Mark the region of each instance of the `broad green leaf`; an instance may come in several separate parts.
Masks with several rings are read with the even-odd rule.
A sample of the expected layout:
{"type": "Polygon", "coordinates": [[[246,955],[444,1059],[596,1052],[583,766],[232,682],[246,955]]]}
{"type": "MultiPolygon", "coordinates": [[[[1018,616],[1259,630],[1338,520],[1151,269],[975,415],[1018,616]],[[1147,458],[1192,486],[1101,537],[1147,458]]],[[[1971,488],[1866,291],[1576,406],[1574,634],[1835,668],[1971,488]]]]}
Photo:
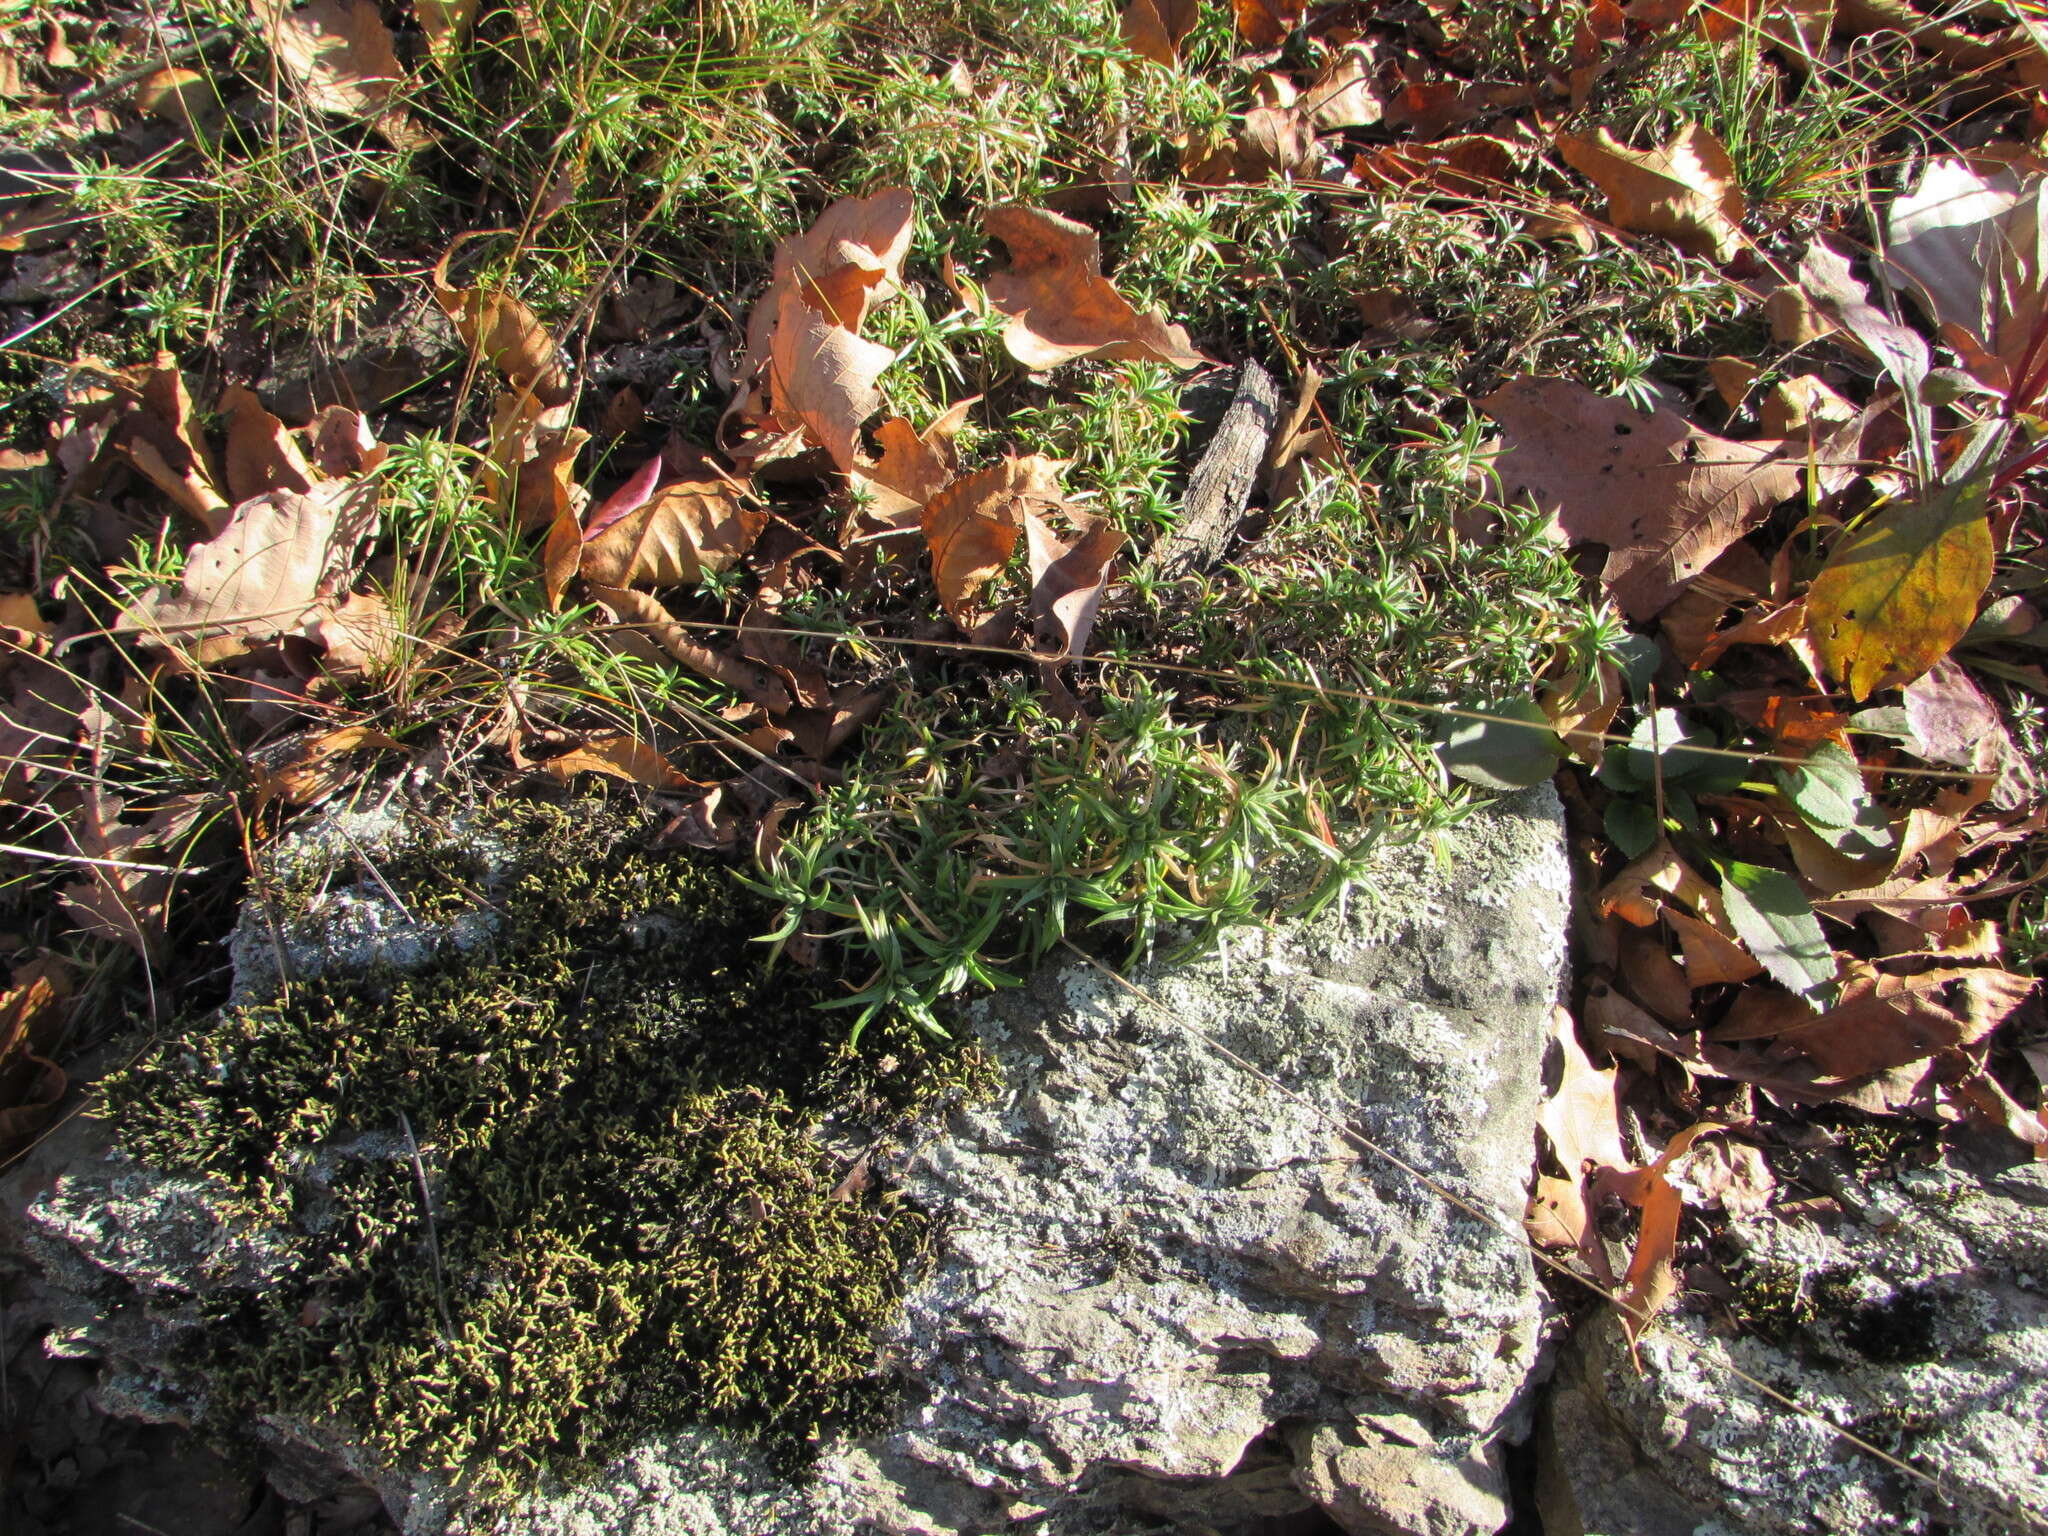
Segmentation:
{"type": "Polygon", "coordinates": [[[1814,748],[1797,768],[1778,767],[1773,771],[1776,783],[1810,828],[1835,850],[1855,859],[1868,856],[1893,846],[1894,836],[1887,812],[1868,791],[1855,756],[1834,742],[1824,742],[1814,748]]]}
{"type": "Polygon", "coordinates": [[[1457,777],[1488,788],[1507,791],[1525,788],[1552,777],[1566,749],[1538,705],[1524,698],[1483,707],[1483,713],[1497,718],[1482,720],[1446,717],[1438,736],[1437,751],[1447,770],[1457,777]]]}
{"type": "Polygon", "coordinates": [[[1643,854],[1657,841],[1659,830],[1653,807],[1639,800],[1617,797],[1609,802],[1604,815],[1604,826],[1608,839],[1631,861],[1643,854]]]}
{"type": "Polygon", "coordinates": [[[1838,545],[1808,590],[1808,630],[1829,672],[1846,684],[1852,697],[1860,701],[1878,689],[1908,683],[1931,669],[1968,631],[1992,574],[1994,549],[1987,516],[1988,474],[1979,474],[1883,512],[1838,545]]]}
{"type": "Polygon", "coordinates": [[[1721,893],[1730,923],[1766,973],[1789,989],[1818,1003],[1835,980],[1836,964],[1808,897],[1793,876],[1767,867],[1734,861],[1717,865],[1722,877],[1721,893]]]}
{"type": "Polygon", "coordinates": [[[1709,729],[1688,724],[1676,709],[1665,708],[1641,718],[1631,732],[1627,746],[1614,755],[1623,759],[1623,771],[1643,784],[1653,783],[1659,763],[1666,785],[1716,769],[1726,760],[1717,754],[1697,749],[1718,747],[1720,739],[1709,729]]]}

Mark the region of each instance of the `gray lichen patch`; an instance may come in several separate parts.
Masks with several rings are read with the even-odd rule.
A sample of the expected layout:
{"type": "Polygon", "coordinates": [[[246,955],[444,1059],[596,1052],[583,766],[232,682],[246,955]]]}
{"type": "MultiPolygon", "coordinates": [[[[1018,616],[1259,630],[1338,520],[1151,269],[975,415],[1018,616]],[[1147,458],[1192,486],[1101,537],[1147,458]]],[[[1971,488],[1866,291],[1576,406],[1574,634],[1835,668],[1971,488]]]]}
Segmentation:
{"type": "MultiPolygon", "coordinates": [[[[785,1451],[866,1407],[874,1392],[872,1342],[928,1240],[926,1218],[905,1204],[841,1179],[860,1151],[973,1076],[973,1060],[881,1020],[852,1052],[825,979],[767,966],[756,938],[770,917],[723,872],[677,856],[630,852],[626,814],[586,801],[567,807],[508,804],[460,840],[384,849],[375,880],[427,924],[488,911],[488,928],[471,943],[435,943],[423,969],[334,970],[186,1025],[106,1086],[104,1111],[121,1146],[142,1165],[205,1181],[208,1214],[225,1228],[265,1235],[263,1284],[216,1275],[198,1296],[209,1326],[182,1330],[183,1372],[207,1383],[210,1421],[286,1416],[347,1425],[390,1464],[435,1471],[486,1495],[513,1492],[542,1468],[573,1469],[647,1431],[698,1423],[757,1433],[785,1451]]],[[[43,1216],[60,1224],[70,1207],[61,1188],[43,1216]]]]}

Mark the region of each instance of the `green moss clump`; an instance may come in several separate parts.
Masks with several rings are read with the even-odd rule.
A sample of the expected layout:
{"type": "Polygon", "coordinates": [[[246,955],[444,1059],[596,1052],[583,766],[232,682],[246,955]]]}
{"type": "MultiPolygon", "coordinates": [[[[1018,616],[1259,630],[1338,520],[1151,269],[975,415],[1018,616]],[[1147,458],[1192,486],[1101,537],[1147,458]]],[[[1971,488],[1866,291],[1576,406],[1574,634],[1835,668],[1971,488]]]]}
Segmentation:
{"type": "MultiPolygon", "coordinates": [[[[876,1020],[859,1055],[846,1046],[844,1016],[817,1011],[828,982],[766,965],[755,942],[771,915],[723,872],[683,857],[629,851],[624,813],[587,801],[566,808],[520,803],[495,812],[494,836],[517,847],[516,875],[488,893],[498,921],[495,941],[419,972],[327,980],[192,1024],[106,1085],[104,1108],[121,1143],[148,1163],[214,1175],[243,1212],[288,1232],[295,1259],[287,1282],[264,1294],[217,1304],[201,1361],[225,1419],[264,1409],[344,1419],[390,1460],[441,1468],[487,1498],[516,1492],[542,1468],[574,1472],[644,1430],[694,1421],[757,1434],[785,1451],[875,1401],[871,1339],[929,1238],[925,1216],[883,1192],[836,1190],[846,1153],[971,1083],[979,1064],[904,1024],[876,1020]],[[423,1167],[433,1194],[429,1221],[418,1180],[423,1167]]],[[[380,869],[404,897],[448,888],[447,858],[426,853],[380,869]]]]}

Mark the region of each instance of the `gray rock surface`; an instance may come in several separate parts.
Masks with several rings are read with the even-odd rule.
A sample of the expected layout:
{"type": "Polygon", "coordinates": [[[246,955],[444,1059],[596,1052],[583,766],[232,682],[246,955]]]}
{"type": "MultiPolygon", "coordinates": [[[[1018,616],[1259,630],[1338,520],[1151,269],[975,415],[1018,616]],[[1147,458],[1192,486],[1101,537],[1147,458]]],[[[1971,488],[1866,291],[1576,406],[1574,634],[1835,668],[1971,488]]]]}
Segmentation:
{"type": "MultiPolygon", "coordinates": [[[[1348,907],[1297,929],[1241,935],[1216,958],[1138,975],[1144,998],[1076,961],[979,1006],[974,1025],[1004,1074],[1002,1094],[934,1127],[879,1171],[941,1219],[941,1252],[878,1347],[878,1363],[904,1389],[894,1426],[864,1439],[827,1444],[802,1483],[780,1478],[749,1449],[704,1431],[650,1439],[585,1486],[550,1491],[510,1517],[451,1519],[432,1479],[387,1471],[375,1481],[412,1536],[491,1531],[507,1536],[824,1536],[828,1533],[1259,1531],[1320,1509],[1347,1531],[1388,1536],[1481,1536],[1506,1521],[1499,1448],[1526,1431],[1549,1328],[1520,1231],[1547,1013],[1562,978],[1568,885],[1560,809],[1548,786],[1494,806],[1428,845],[1388,851],[1348,907]],[[1332,1128],[1345,1119],[1499,1225],[1476,1219],[1332,1128]]],[[[118,1163],[66,1173],[31,1206],[41,1245],[88,1272],[97,1319],[71,1336],[117,1357],[111,1378],[154,1383],[142,1334],[114,1323],[155,1304],[154,1289],[246,1283],[277,1256],[267,1236],[206,1219],[204,1193],[118,1163]]],[[[298,1494],[355,1460],[348,1445],[307,1425],[265,1424],[298,1494]]]]}
{"type": "Polygon", "coordinates": [[[1639,1373],[1612,1319],[1579,1329],[1568,1346],[1544,1416],[1542,1502],[1549,1536],[1692,1536],[1696,1533],[1937,1532],[1985,1536],[2048,1530],[2048,1164],[1967,1163],[1954,1151],[1940,1164],[1876,1182],[1864,1217],[1737,1220],[1730,1235],[1743,1251],[1737,1286],[1767,1278],[1810,1299],[1797,1320],[1727,1335],[1701,1313],[1677,1311],[1641,1342],[1639,1373]],[[1886,1467],[1727,1374],[1729,1363],[1938,1478],[1937,1488],[1886,1467]]]}
{"type": "Polygon", "coordinates": [[[910,1150],[894,1177],[946,1223],[938,1267],[912,1294],[881,1355],[907,1394],[894,1432],[826,1448],[811,1487],[776,1498],[694,1437],[647,1445],[590,1487],[549,1498],[505,1528],[524,1536],[606,1530],[629,1536],[710,1536],[722,1532],[1127,1532],[1147,1525],[1228,1532],[1320,1507],[1349,1532],[1478,1536],[1506,1523],[1498,1443],[1521,1433],[1546,1334],[1543,1303],[1519,1235],[1546,1016],[1560,981],[1568,884],[1558,806],[1547,787],[1491,809],[1429,847],[1392,851],[1348,910],[1293,933],[1242,936],[1219,958],[1136,976],[1157,1006],[1077,961],[982,1006],[977,1026],[1008,1087],[910,1150]],[[1352,1112],[1365,1134],[1504,1223],[1488,1226],[1347,1141],[1330,1123],[1352,1112]],[[1204,1034],[1293,1090],[1287,1093],[1218,1054],[1204,1034]]]}

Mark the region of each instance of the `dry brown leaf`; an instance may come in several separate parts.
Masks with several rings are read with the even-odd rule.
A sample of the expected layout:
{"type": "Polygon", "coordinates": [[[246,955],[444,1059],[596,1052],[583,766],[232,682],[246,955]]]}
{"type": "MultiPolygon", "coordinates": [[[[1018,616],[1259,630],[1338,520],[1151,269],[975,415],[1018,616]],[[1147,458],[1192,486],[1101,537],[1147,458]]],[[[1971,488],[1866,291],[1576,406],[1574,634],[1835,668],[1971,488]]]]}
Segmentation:
{"type": "Polygon", "coordinates": [[[1760,409],[1760,424],[1767,437],[1789,437],[1820,428],[1844,426],[1856,420],[1858,411],[1847,399],[1816,375],[1808,374],[1775,382],[1765,394],[1760,409]]]}
{"type": "Polygon", "coordinates": [[[1412,143],[1375,147],[1352,161],[1352,172],[1364,186],[1402,191],[1427,192],[1467,198],[1486,197],[1497,193],[1515,179],[1516,155],[1506,142],[1488,135],[1473,134],[1447,138],[1428,143],[1412,143]]]}
{"type": "Polygon", "coordinates": [[[1563,1174],[1562,1188],[1544,1187],[1548,1235],[1555,1245],[1585,1246],[1593,1231],[1581,1190],[1592,1168],[1626,1166],[1628,1160],[1621,1141],[1616,1094],[1617,1068],[1596,1068],[1580,1044],[1573,1018],[1564,1008],[1552,1008],[1549,1034],[1559,1049],[1561,1065],[1557,1086],[1538,1108],[1538,1124],[1563,1174]]]}
{"type": "Polygon", "coordinates": [[[1675,1160],[1685,1154],[1700,1136],[1727,1129],[1721,1125],[1705,1121],[1688,1127],[1674,1136],[1660,1155],[1649,1167],[1606,1175],[1598,1183],[1603,1191],[1618,1194],[1642,1212],[1636,1246],[1617,1301],[1624,1327],[1632,1343],[1678,1292],[1678,1281],[1672,1264],[1683,1205],[1681,1196],[1665,1176],[1675,1160]]]}
{"type": "Polygon", "coordinates": [[[1540,507],[1553,512],[1570,542],[1603,544],[1609,551],[1601,577],[1624,611],[1638,620],[1654,617],[1736,540],[1763,522],[1775,505],[1801,490],[1801,469],[1780,444],[1753,444],[1717,437],[1660,408],[1649,416],[1567,380],[1524,376],[1510,381],[1478,404],[1506,430],[1506,447],[1494,463],[1506,493],[1531,492],[1540,507]]]}
{"type": "Polygon", "coordinates": [[[1605,736],[1626,697],[1619,669],[1609,660],[1601,658],[1591,677],[1570,676],[1561,685],[1546,689],[1537,702],[1568,749],[1593,768],[1601,766],[1606,745],[1605,736]]]}
{"type": "Polygon", "coordinates": [[[1014,358],[1029,369],[1045,369],[1084,357],[1158,361],[1177,368],[1192,368],[1212,361],[1194,350],[1185,330],[1156,313],[1139,314],[1102,275],[1099,240],[1090,228],[1046,210],[1009,204],[989,211],[984,220],[986,231],[1005,245],[1011,258],[1007,270],[989,275],[983,286],[990,304],[1011,319],[1004,332],[1005,345],[1014,358]]]}
{"type": "Polygon", "coordinates": [[[1049,648],[1049,658],[1064,662],[1082,656],[1112,576],[1115,557],[1125,541],[1122,532],[1099,518],[1070,513],[1079,535],[1071,544],[1055,536],[1041,515],[1027,507],[1022,513],[1031,582],[1029,610],[1041,642],[1049,648]]]}
{"type": "Polygon", "coordinates": [[[1608,198],[1607,221],[1628,231],[1663,236],[1686,252],[1721,262],[1731,260],[1743,244],[1740,223],[1745,207],[1727,151],[1709,131],[1693,123],[1680,130],[1665,146],[1647,151],[1632,150],[1618,143],[1603,127],[1590,136],[1559,132],[1554,140],[1565,161],[1593,181],[1608,198]]]}
{"type": "Polygon", "coordinates": [[[209,77],[195,70],[173,66],[160,69],[145,77],[137,86],[135,100],[138,109],[186,131],[199,139],[209,138],[224,116],[217,88],[209,77]]]}
{"type": "Polygon", "coordinates": [[[1895,276],[1904,278],[1971,373],[1990,388],[2005,391],[2018,382],[2015,375],[2037,330],[2048,317],[2048,223],[2041,216],[2042,177],[2036,173],[2022,180],[2011,168],[1981,169],[1958,157],[1930,161],[1914,190],[1895,198],[1889,210],[1886,252],[1895,276]]]}
{"type": "Polygon", "coordinates": [[[392,100],[404,76],[390,31],[384,25],[375,0],[319,0],[287,10],[281,0],[252,0],[251,6],[282,67],[315,109],[338,116],[370,118],[393,148],[412,149],[432,142],[433,137],[392,100]]]}
{"type": "Polygon", "coordinates": [[[454,325],[461,340],[477,357],[495,367],[516,390],[549,408],[566,406],[575,392],[554,337],[527,306],[506,292],[479,288],[456,289],[448,283],[450,261],[462,244],[489,231],[462,235],[449,245],[431,274],[434,297],[454,325]]]}
{"type": "Polygon", "coordinates": [[[622,732],[596,737],[562,755],[549,759],[541,765],[551,775],[565,783],[580,773],[593,772],[639,784],[651,789],[667,791],[708,787],[679,771],[663,754],[650,745],[622,732]]]}
{"type": "Polygon", "coordinates": [[[1731,413],[1740,411],[1751,387],[1762,371],[1759,365],[1751,360],[1725,355],[1711,358],[1707,365],[1707,372],[1721,399],[1731,413]]]}
{"type": "Polygon", "coordinates": [[[858,461],[860,427],[884,402],[877,380],[897,357],[893,348],[864,339],[807,303],[799,286],[784,291],[769,350],[769,383],[778,415],[802,425],[809,439],[825,449],[841,472],[851,471],[858,461]]]}
{"type": "Polygon", "coordinates": [[[375,483],[330,481],[307,493],[276,491],[240,504],[218,536],[191,548],[179,587],[153,589],[122,612],[114,631],[138,637],[187,666],[201,668],[244,654],[254,643],[300,630],[328,597],[344,589],[353,573],[356,551],[375,519],[375,483]]]}
{"type": "Polygon", "coordinates": [[[230,501],[225,494],[194,405],[173,356],[160,352],[152,363],[123,376],[121,387],[134,406],[121,415],[109,435],[129,461],[211,534],[217,534],[227,523],[230,501]]]}
{"type": "Polygon", "coordinates": [[[873,305],[898,290],[913,223],[914,201],[908,189],[895,186],[865,198],[846,198],[833,203],[810,229],[777,246],[770,285],[749,315],[746,353],[734,370],[739,387],[726,416],[758,431],[745,456],[756,460],[781,454],[788,439],[800,428],[846,472],[855,468],[861,423],[882,403],[874,384],[895,353],[856,334],[873,305]]]}
{"type": "MultiPolygon", "coordinates": [[[[580,428],[573,426],[538,430],[531,435],[532,456],[517,465],[512,508],[520,532],[530,532],[543,527],[552,530],[565,521],[573,532],[585,495],[574,479],[576,460],[589,435],[580,428]]],[[[559,596],[559,588],[550,588],[551,602],[559,596]]]]}
{"type": "Polygon", "coordinates": [[[961,628],[972,628],[977,615],[976,599],[982,587],[1005,566],[1021,533],[1023,512],[1036,506],[1054,510],[1062,504],[1057,461],[1034,455],[1009,459],[957,479],[922,509],[921,526],[931,553],[934,578],[944,610],[961,628]]]}
{"type": "Polygon", "coordinates": [[[298,739],[286,755],[259,775],[257,788],[259,804],[266,805],[278,799],[301,806],[314,804],[358,781],[361,771],[339,761],[348,754],[363,750],[404,750],[402,742],[372,727],[358,725],[307,734],[298,739]]]}
{"type": "Polygon", "coordinates": [[[253,391],[234,384],[223,390],[217,406],[226,426],[225,475],[228,493],[238,503],[275,490],[307,492],[313,488],[314,474],[284,423],[265,408],[253,391]]]}
{"type": "Polygon", "coordinates": [[[1132,0],[1120,17],[1120,31],[1126,46],[1141,57],[1170,69],[1178,63],[1178,46],[1193,29],[1199,17],[1199,0],[1132,0]]]}
{"type": "Polygon", "coordinates": [[[1696,989],[1712,985],[1748,981],[1762,974],[1763,968],[1735,939],[1709,923],[1666,905],[1662,914],[1678,937],[1684,962],[1684,974],[1689,987],[1696,989]]]}
{"type": "Polygon", "coordinates": [[[175,845],[188,832],[199,814],[199,803],[187,797],[158,808],[141,826],[120,820],[127,803],[94,785],[52,801],[64,812],[56,822],[72,854],[95,862],[81,865],[81,879],[63,889],[60,903],[83,934],[125,944],[146,959],[154,957],[163,936],[165,911],[179,873],[175,845]]]}
{"type": "Polygon", "coordinates": [[[592,512],[581,534],[577,567],[586,580],[598,586],[665,588],[696,585],[705,571],[727,570],[755,545],[767,523],[766,512],[744,505],[734,484],[716,480],[687,480],[658,483],[662,462],[658,455],[618,492],[592,512]]]}
{"type": "Polygon", "coordinates": [[[31,962],[15,967],[12,985],[0,1000],[0,1158],[6,1157],[37,1136],[51,1120],[67,1086],[66,1075],[47,1058],[56,1048],[63,1012],[61,1005],[71,988],[66,972],[46,962],[31,962]]]}
{"type": "Polygon", "coordinates": [[[1238,33],[1251,49],[1267,50],[1279,47],[1299,24],[1306,0],[1232,0],[1232,9],[1238,33]]]}
{"type": "Polygon", "coordinates": [[[1298,106],[1315,130],[1330,131],[1375,125],[1384,117],[1385,103],[1378,86],[1377,69],[1369,44],[1351,44],[1337,53],[1302,95],[1298,106]]]}
{"type": "Polygon", "coordinates": [[[419,24],[427,39],[430,57],[442,68],[449,68],[463,38],[473,24],[481,0],[414,0],[413,9],[419,24]]]}
{"type": "Polygon", "coordinates": [[[350,680],[381,676],[389,671],[399,655],[404,637],[400,622],[383,592],[350,592],[343,601],[322,611],[308,626],[309,637],[323,647],[322,666],[331,675],[350,680]]]}
{"type": "Polygon", "coordinates": [[[782,681],[765,665],[733,656],[715,646],[695,638],[653,595],[633,590],[595,587],[591,595],[609,612],[615,623],[627,626],[656,643],[671,656],[696,671],[726,685],[774,715],[786,714],[794,703],[782,681]]]}
{"type": "Polygon", "coordinates": [[[1316,141],[1313,127],[1298,109],[1260,106],[1249,109],[1234,133],[1219,139],[1190,142],[1183,154],[1180,173],[1192,185],[1256,184],[1303,169],[1315,158],[1316,141]]]}
{"type": "Polygon", "coordinates": [[[1674,1177],[1699,1195],[1708,1207],[1716,1206],[1735,1217],[1752,1217],[1767,1209],[1777,1184],[1759,1148],[1728,1138],[1697,1142],[1676,1166],[1674,1177]]]}

